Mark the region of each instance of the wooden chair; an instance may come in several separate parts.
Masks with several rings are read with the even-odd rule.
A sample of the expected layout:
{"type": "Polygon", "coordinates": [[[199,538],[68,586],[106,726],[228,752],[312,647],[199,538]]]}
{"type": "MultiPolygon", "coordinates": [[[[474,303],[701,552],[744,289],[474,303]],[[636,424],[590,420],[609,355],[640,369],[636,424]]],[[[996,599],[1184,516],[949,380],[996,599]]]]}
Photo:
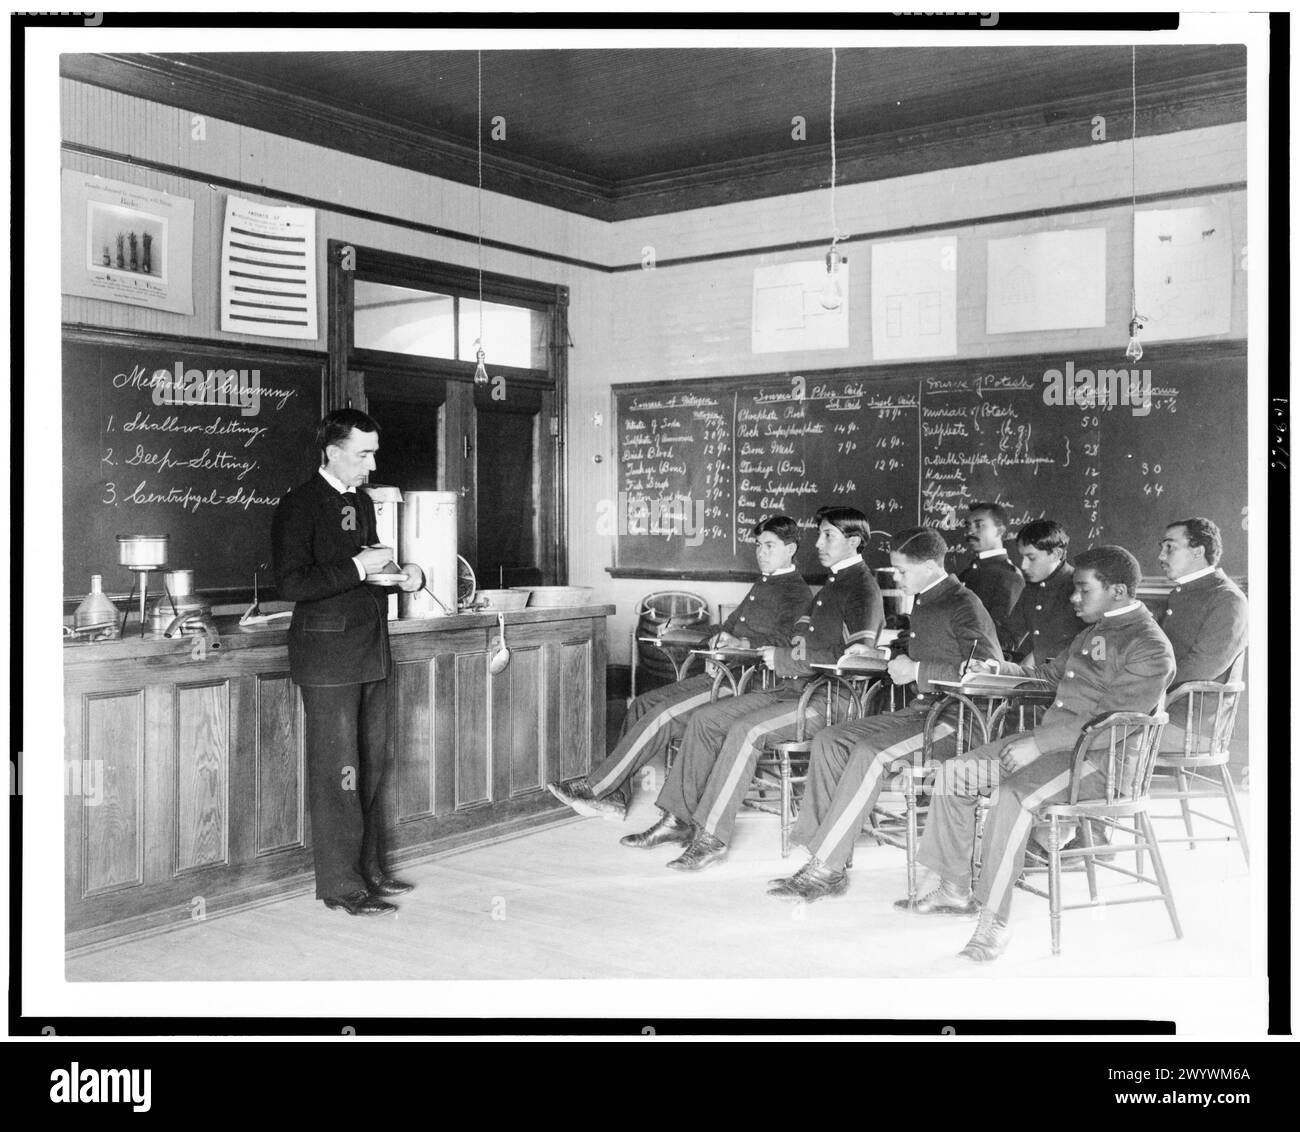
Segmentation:
{"type": "Polygon", "coordinates": [[[1193,850],[1197,841],[1238,841],[1249,866],[1249,846],[1229,766],[1229,748],[1245,683],[1240,680],[1245,654],[1238,656],[1226,674],[1226,682],[1198,681],[1184,683],[1168,694],[1166,709],[1171,719],[1185,721],[1182,753],[1158,752],[1155,760],[1156,784],[1169,777],[1158,772],[1172,771],[1177,783],[1177,790],[1153,789],[1152,800],[1177,799],[1181,814],[1151,812],[1152,819],[1182,819],[1187,836],[1162,838],[1163,843],[1188,843],[1193,850]],[[1191,799],[1224,797],[1231,821],[1191,808],[1191,799]],[[1194,828],[1194,816],[1235,832],[1215,836],[1197,835],[1194,828]],[[1208,771],[1218,771],[1213,778],[1208,771]]]}
{"type": "Polygon", "coordinates": [[[1035,887],[1028,878],[1044,869],[1025,869],[1017,886],[1049,900],[1052,955],[1059,955],[1061,912],[1098,905],[1097,868],[1102,868],[1159,888],[1159,895],[1133,896],[1105,902],[1111,905],[1163,900],[1177,938],[1183,938],[1174,901],[1148,811],[1149,793],[1160,737],[1169,716],[1162,710],[1152,714],[1117,712],[1097,717],[1085,726],[1075,746],[1068,802],[1043,806],[1035,815],[1037,829],[1046,828],[1048,891],[1035,887]],[[1080,857],[1084,860],[1090,899],[1088,904],[1062,905],[1061,860],[1080,857]],[[1152,878],[1100,858],[1099,854],[1116,855],[1123,852],[1150,853],[1156,877],[1152,878]],[[1104,776],[1104,796],[1095,800],[1079,799],[1084,765],[1091,761],[1104,776]],[[1093,845],[1092,821],[1133,835],[1133,844],[1093,845]],[[1062,849],[1061,825],[1078,821],[1085,847],[1072,850],[1062,849]]]}
{"type": "MultiPolygon", "coordinates": [[[[894,770],[895,789],[883,789],[868,820],[869,833],[880,843],[903,849],[906,855],[907,899],[911,905],[918,897],[918,853],[920,836],[929,807],[920,803],[921,795],[927,793],[939,764],[934,755],[935,743],[950,734],[957,736],[955,758],[988,741],[988,711],[966,694],[954,691],[935,700],[926,715],[921,752],[912,761],[894,770]],[[901,814],[891,807],[900,801],[903,807],[901,814]]],[[[872,690],[874,699],[885,703],[897,694],[893,689],[885,690],[879,685],[872,690]]]]}
{"type": "Polygon", "coordinates": [[[860,717],[863,711],[859,682],[832,673],[811,679],[804,689],[798,704],[797,728],[795,738],[765,745],[756,763],[751,796],[744,799],[744,806],[762,812],[776,814],[780,820],[781,855],[786,858],[790,852],[790,836],[797,814],[798,790],[806,782],[813,735],[822,727],[838,725],[860,717]],[[767,796],[776,793],[777,801],[775,807],[767,796]]]}

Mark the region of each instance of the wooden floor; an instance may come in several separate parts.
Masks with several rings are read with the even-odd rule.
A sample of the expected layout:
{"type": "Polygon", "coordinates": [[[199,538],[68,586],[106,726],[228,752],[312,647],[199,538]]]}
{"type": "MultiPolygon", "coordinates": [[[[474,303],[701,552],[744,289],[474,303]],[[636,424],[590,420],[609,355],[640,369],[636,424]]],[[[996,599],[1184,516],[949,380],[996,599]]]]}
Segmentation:
{"type": "MultiPolygon", "coordinates": [[[[684,875],[663,867],[676,850],[631,851],[618,845],[619,835],[646,827],[655,817],[651,794],[639,793],[626,824],[578,818],[509,841],[463,850],[401,870],[418,888],[400,902],[400,914],[371,921],[328,910],[310,896],[297,897],[75,957],[65,963],[68,981],[347,980],[414,980],[909,977],[1229,976],[1243,973],[1247,950],[1248,874],[1238,845],[1169,846],[1165,854],[1186,938],[1176,942],[1162,904],[1080,910],[1065,914],[1062,957],[1051,957],[1046,902],[1020,891],[1015,897],[1012,944],[1000,962],[979,966],[955,957],[973,929],[969,920],[934,921],[892,909],[904,886],[902,853],[862,838],[846,895],[796,906],[764,895],[767,878],[791,872],[804,858],[798,849],[787,862],[780,858],[775,817],[744,811],[727,862],[701,873],[684,875]]],[[[1115,895],[1134,889],[1124,878],[1109,877],[1115,895]]],[[[1077,894],[1087,897],[1082,876],[1071,876],[1077,894]]],[[[1179,823],[1160,823],[1157,828],[1174,835],[1179,823]]]]}

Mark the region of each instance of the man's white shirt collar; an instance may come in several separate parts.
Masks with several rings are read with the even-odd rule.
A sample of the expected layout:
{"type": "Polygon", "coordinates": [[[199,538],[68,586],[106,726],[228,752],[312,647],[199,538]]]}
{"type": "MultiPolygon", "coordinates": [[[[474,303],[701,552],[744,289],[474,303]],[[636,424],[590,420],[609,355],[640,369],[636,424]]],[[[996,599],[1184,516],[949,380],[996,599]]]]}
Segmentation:
{"type": "Polygon", "coordinates": [[[1119,609],[1104,612],[1102,617],[1117,617],[1131,612],[1142,607],[1142,602],[1135,600],[1127,605],[1119,609]]]}
{"type": "Polygon", "coordinates": [[[320,474],[335,491],[341,494],[345,494],[355,490],[345,485],[322,466],[318,470],[320,474]]]}
{"type": "Polygon", "coordinates": [[[944,573],[934,581],[918,592],[916,596],[922,596],[947,579],[948,574],[944,573]]]}
{"type": "Polygon", "coordinates": [[[979,551],[978,556],[980,560],[996,556],[1007,556],[1009,552],[1004,548],[979,551]]]}
{"type": "Polygon", "coordinates": [[[768,574],[762,575],[765,577],[775,577],[784,575],[795,571],[796,567],[792,564],[792,565],[775,570],[768,574]]]}
{"type": "Polygon", "coordinates": [[[1216,566],[1207,566],[1199,570],[1183,576],[1174,580],[1175,585],[1184,585],[1212,573],[1216,570],[1216,566]]]}
{"type": "Polygon", "coordinates": [[[830,566],[830,569],[833,574],[837,574],[841,571],[854,565],[861,563],[863,560],[860,554],[855,554],[830,566]]]}

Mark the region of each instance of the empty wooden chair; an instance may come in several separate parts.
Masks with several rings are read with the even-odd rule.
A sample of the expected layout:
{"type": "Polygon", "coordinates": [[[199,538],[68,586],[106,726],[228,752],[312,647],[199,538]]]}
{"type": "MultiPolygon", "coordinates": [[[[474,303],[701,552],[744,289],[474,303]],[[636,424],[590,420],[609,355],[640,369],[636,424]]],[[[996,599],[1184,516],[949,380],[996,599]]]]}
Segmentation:
{"type": "Polygon", "coordinates": [[[1225,682],[1197,681],[1184,683],[1168,694],[1166,709],[1173,723],[1165,731],[1165,746],[1172,735],[1182,738],[1182,750],[1176,753],[1169,750],[1157,752],[1153,800],[1177,799],[1181,811],[1177,814],[1151,812],[1155,819],[1182,819],[1187,836],[1162,838],[1163,843],[1188,843],[1193,849],[1197,841],[1238,841],[1248,866],[1250,848],[1229,766],[1230,746],[1244,684],[1240,679],[1244,661],[1242,653],[1228,670],[1225,682]],[[1191,800],[1221,797],[1226,801],[1230,817],[1228,821],[1190,806],[1191,800]],[[1209,835],[1195,833],[1194,817],[1233,831],[1227,834],[1209,835]],[[1167,777],[1173,777],[1177,784],[1176,791],[1162,788],[1167,777]]]}

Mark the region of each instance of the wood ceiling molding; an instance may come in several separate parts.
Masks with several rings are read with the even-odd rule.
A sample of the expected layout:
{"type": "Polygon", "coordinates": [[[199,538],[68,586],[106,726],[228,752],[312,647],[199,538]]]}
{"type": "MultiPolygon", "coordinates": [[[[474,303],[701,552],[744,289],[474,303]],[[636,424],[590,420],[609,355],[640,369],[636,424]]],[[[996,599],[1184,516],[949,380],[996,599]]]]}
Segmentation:
{"type": "MultiPolygon", "coordinates": [[[[477,184],[477,154],[473,145],[447,133],[409,125],[203,68],[186,59],[151,55],[64,55],[60,58],[62,76],[460,183],[477,184]]],[[[491,190],[608,222],[824,189],[830,180],[827,145],[807,143],[774,153],[755,154],[615,180],[488,148],[483,153],[484,183],[491,190]]],[[[1080,147],[1089,143],[1093,116],[1106,116],[1108,142],[1129,137],[1130,95],[1127,87],[1097,93],[1075,94],[1036,105],[1014,104],[1007,109],[959,117],[960,99],[954,95],[941,119],[937,100],[924,108],[937,120],[908,128],[874,131],[869,136],[841,137],[837,146],[841,186],[1080,147]]],[[[1245,121],[1245,66],[1231,66],[1181,77],[1163,78],[1138,87],[1138,136],[1142,137],[1245,121]]],[[[676,157],[706,148],[686,138],[676,157]]]]}

